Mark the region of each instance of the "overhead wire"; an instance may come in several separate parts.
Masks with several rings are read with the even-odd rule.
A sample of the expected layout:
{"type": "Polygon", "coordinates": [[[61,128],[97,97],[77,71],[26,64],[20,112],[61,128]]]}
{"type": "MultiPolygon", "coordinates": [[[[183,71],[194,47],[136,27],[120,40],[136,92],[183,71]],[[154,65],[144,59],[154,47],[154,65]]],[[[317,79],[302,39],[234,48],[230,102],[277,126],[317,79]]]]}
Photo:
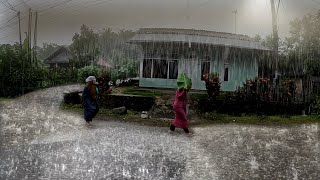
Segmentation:
{"type": "Polygon", "coordinates": [[[6,0],[5,2],[2,2],[3,5],[9,9],[13,11],[16,11],[14,7],[6,0]],[[9,5],[8,7],[6,4],[6,3],[9,5]]]}
{"type": "MultiPolygon", "coordinates": [[[[1,25],[0,30],[4,29],[13,28],[14,28],[14,26],[18,25],[18,20],[11,23],[8,22],[11,22],[17,15],[13,16],[12,18],[8,19],[9,20],[5,23],[1,25]]],[[[41,6],[43,7],[39,6],[45,3],[40,3],[42,4],[38,5],[38,8],[45,9],[47,9],[54,8],[51,6],[48,8],[48,6],[41,6]]],[[[4,37],[0,38],[1,40],[12,36],[16,34],[15,33],[11,33],[13,34],[10,34],[4,37]]],[[[16,7],[20,5],[24,2],[26,2],[24,1],[19,1],[21,2],[13,7],[16,7]]],[[[21,20],[24,20],[27,16],[28,15],[23,15],[21,18],[21,20]]],[[[45,2],[50,2],[50,0],[49,0],[45,2]]],[[[5,19],[4,21],[0,21],[2,22],[6,21],[5,19]]],[[[26,1],[30,1],[31,0],[26,0],[26,1]]],[[[59,4],[61,4],[60,2],[59,4]]],[[[5,12],[4,10],[3,12],[5,12]]]]}
{"type": "MultiPolygon", "coordinates": [[[[99,5],[105,3],[113,1],[111,0],[98,0],[94,1],[87,1],[77,4],[75,4],[79,7],[80,4],[80,8],[75,10],[76,11],[78,11],[85,8],[88,8],[99,5]],[[81,6],[81,4],[86,4],[91,3],[93,2],[97,2],[97,3],[84,6],[81,6]]],[[[42,8],[39,5],[38,9],[42,9],[43,10],[40,10],[42,13],[54,8],[58,6],[66,3],[71,1],[72,0],[69,0],[65,1],[52,5],[43,6],[42,8]]],[[[1,28],[1,29],[13,27],[13,26],[17,25],[18,21],[12,23],[11,24],[7,24],[2,27],[1,28]]],[[[26,16],[24,16],[20,19],[22,20],[26,18],[26,16]]],[[[64,14],[60,13],[59,12],[59,16],[64,14]]],[[[50,2],[50,0],[49,0],[46,2],[50,2]]],[[[41,16],[44,15],[43,13],[41,16]]],[[[55,19],[53,18],[52,18],[50,19],[55,19]]],[[[44,4],[43,2],[42,4],[44,4]]],[[[76,15],[75,13],[74,15],[76,15]]]]}
{"type": "Polygon", "coordinates": [[[30,6],[23,0],[18,0],[28,8],[30,8],[30,6]]]}
{"type": "Polygon", "coordinates": [[[64,1],[60,3],[58,3],[45,9],[39,11],[39,13],[41,13],[50,9],[52,9],[56,7],[69,2],[73,0],[67,0],[65,1],[64,1]]]}
{"type": "MultiPolygon", "coordinates": [[[[0,28],[3,29],[9,27],[11,27],[18,24],[15,24],[19,22],[17,21],[14,22],[10,24],[8,24],[5,26],[0,28]]],[[[22,13],[23,15],[21,18],[21,20],[25,19],[27,15],[26,15],[22,13]]],[[[46,8],[48,6],[43,6],[43,8],[46,8]]],[[[48,2],[51,0],[46,1],[48,2]]],[[[15,16],[16,16],[16,15],[15,14],[15,16]]]]}
{"type": "Polygon", "coordinates": [[[11,21],[16,17],[18,16],[16,15],[11,18],[5,23],[0,27],[0,30],[4,27],[11,21]]]}
{"type": "MultiPolygon", "coordinates": [[[[77,9],[71,10],[74,12],[82,10],[80,9],[88,8],[99,5],[110,2],[112,2],[112,0],[98,0],[92,2],[98,2],[97,3],[84,6],[79,5],[79,4],[71,6],[72,7],[80,7],[77,9]]],[[[52,20],[50,21],[49,19],[49,22],[54,22],[59,19],[56,18],[64,15],[63,11],[61,11],[57,13],[59,15],[49,18],[52,20]]],[[[47,14],[41,14],[41,16],[48,15],[53,15],[49,13],[45,13],[47,14]]],[[[71,14],[72,15],[78,15],[82,13],[73,14],[75,13],[71,14]]],[[[91,3],[91,2],[93,1],[84,3],[85,4],[91,3]]],[[[67,10],[70,11],[70,10],[71,9],[67,10]]]]}
{"type": "MultiPolygon", "coordinates": [[[[56,12],[55,14],[63,15],[63,11],[64,13],[65,11],[64,12],[65,8],[68,8],[67,12],[68,10],[69,12],[71,8],[76,7],[81,7],[78,9],[76,9],[72,11],[77,11],[84,8],[88,8],[89,7],[93,5],[87,5],[89,6],[86,5],[86,4],[99,2],[103,1],[102,3],[111,1],[113,0],[95,0],[93,1],[88,1],[75,4],[72,5],[68,7],[66,7],[63,9],[59,11],[54,11],[56,12]]],[[[53,15],[51,14],[50,13],[49,11],[48,13],[42,14],[42,16],[48,14],[53,15]]],[[[96,4],[92,4],[94,5],[98,5],[96,4]]]]}
{"type": "MultiPolygon", "coordinates": [[[[0,14],[2,14],[8,11],[9,10],[11,9],[7,9],[2,11],[1,10],[0,14]]],[[[22,3],[21,2],[18,4],[13,6],[13,8],[15,8],[21,5],[22,3]]],[[[33,1],[31,0],[27,0],[24,2],[33,1]]]]}
{"type": "Polygon", "coordinates": [[[320,2],[313,0],[312,1],[318,4],[320,4],[320,2]]]}

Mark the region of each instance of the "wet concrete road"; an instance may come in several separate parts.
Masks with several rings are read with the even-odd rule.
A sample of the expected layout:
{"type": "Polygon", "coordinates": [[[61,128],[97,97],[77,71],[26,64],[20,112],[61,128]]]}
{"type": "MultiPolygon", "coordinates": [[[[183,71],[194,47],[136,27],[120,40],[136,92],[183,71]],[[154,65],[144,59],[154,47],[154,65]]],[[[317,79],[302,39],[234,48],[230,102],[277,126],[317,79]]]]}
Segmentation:
{"type": "Polygon", "coordinates": [[[170,134],[167,128],[149,127],[111,121],[95,121],[93,130],[86,128],[82,117],[74,114],[69,114],[58,109],[59,103],[62,99],[62,93],[66,90],[82,88],[79,86],[65,86],[34,92],[0,106],[0,179],[149,179],[261,179],[320,179],[320,149],[319,145],[320,133],[319,124],[298,125],[287,127],[273,127],[238,125],[216,125],[204,128],[194,128],[195,137],[188,137],[181,131],[170,134]]]}

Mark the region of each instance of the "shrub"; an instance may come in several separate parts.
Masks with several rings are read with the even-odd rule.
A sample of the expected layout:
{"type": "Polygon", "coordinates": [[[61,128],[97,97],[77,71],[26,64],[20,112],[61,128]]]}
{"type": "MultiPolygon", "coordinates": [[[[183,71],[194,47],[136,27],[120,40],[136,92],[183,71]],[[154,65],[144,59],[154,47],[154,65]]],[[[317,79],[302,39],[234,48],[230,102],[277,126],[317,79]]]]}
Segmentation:
{"type": "Polygon", "coordinates": [[[281,85],[281,97],[283,98],[281,98],[283,102],[291,103],[295,101],[296,99],[296,86],[293,80],[284,80],[281,85]]]}
{"type": "Polygon", "coordinates": [[[91,66],[87,66],[83,68],[81,68],[78,72],[78,81],[80,82],[84,82],[87,77],[89,76],[93,76],[98,77],[99,73],[99,69],[96,67],[92,65],[91,66]]]}
{"type": "Polygon", "coordinates": [[[111,89],[109,84],[110,80],[110,77],[108,77],[104,75],[99,75],[101,76],[97,79],[99,92],[102,94],[109,94],[111,93],[111,89]]]}
{"type": "Polygon", "coordinates": [[[138,64],[136,63],[131,62],[129,63],[128,63],[119,67],[117,67],[112,71],[111,75],[111,79],[114,83],[115,82],[118,80],[124,80],[128,78],[138,77],[138,64]]]}
{"type": "Polygon", "coordinates": [[[205,84],[209,98],[215,100],[217,96],[219,96],[221,89],[221,83],[219,77],[220,76],[216,73],[213,73],[209,75],[204,75],[204,78],[205,84]]]}
{"type": "Polygon", "coordinates": [[[310,109],[312,114],[315,114],[320,115],[320,96],[319,96],[315,98],[313,103],[311,105],[311,109],[310,109]]]}
{"type": "Polygon", "coordinates": [[[247,80],[244,84],[242,88],[238,88],[237,92],[235,93],[238,95],[238,99],[241,100],[246,101],[257,102],[255,103],[262,102],[270,102],[272,97],[271,98],[272,92],[272,83],[270,79],[268,78],[257,78],[254,80],[247,80]]]}
{"type": "Polygon", "coordinates": [[[0,93],[0,97],[14,97],[18,96],[22,94],[22,92],[26,93],[40,88],[47,74],[46,69],[42,65],[42,63],[37,60],[32,62],[28,58],[28,51],[27,47],[23,47],[22,52],[19,45],[20,44],[11,45],[8,44],[4,45],[0,45],[0,88],[1,86],[0,93]]]}

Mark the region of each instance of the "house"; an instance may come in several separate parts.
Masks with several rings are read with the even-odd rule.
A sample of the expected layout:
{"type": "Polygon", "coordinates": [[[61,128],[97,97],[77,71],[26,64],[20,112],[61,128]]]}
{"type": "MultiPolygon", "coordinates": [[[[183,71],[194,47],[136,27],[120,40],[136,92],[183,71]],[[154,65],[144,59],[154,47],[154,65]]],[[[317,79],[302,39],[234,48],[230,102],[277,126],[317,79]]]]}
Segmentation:
{"type": "Polygon", "coordinates": [[[60,48],[47,58],[44,60],[44,64],[48,65],[51,68],[64,67],[68,67],[72,66],[69,64],[72,62],[70,62],[73,58],[72,54],[68,48],[63,46],[60,48]]]}
{"type": "Polygon", "coordinates": [[[192,89],[201,90],[205,90],[205,84],[203,80],[203,75],[214,72],[218,73],[221,79],[223,91],[234,91],[245,82],[246,79],[252,79],[258,76],[258,61],[262,54],[269,50],[248,36],[242,35],[202,30],[186,29],[154,28],[144,28],[139,30],[129,43],[138,44],[143,48],[144,56],[140,64],[140,78],[139,87],[170,88],[177,88],[176,81],[178,74],[184,72],[192,79],[193,85],[192,89]]]}

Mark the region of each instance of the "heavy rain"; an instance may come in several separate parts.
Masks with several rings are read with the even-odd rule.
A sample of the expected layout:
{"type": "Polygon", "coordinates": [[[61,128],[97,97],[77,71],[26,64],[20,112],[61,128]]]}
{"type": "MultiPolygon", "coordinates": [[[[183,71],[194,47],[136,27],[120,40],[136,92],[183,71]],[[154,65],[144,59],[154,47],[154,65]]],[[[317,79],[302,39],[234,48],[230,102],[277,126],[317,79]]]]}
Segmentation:
{"type": "Polygon", "coordinates": [[[320,45],[320,0],[166,0],[0,0],[0,179],[168,179],[320,179],[320,45]]]}

